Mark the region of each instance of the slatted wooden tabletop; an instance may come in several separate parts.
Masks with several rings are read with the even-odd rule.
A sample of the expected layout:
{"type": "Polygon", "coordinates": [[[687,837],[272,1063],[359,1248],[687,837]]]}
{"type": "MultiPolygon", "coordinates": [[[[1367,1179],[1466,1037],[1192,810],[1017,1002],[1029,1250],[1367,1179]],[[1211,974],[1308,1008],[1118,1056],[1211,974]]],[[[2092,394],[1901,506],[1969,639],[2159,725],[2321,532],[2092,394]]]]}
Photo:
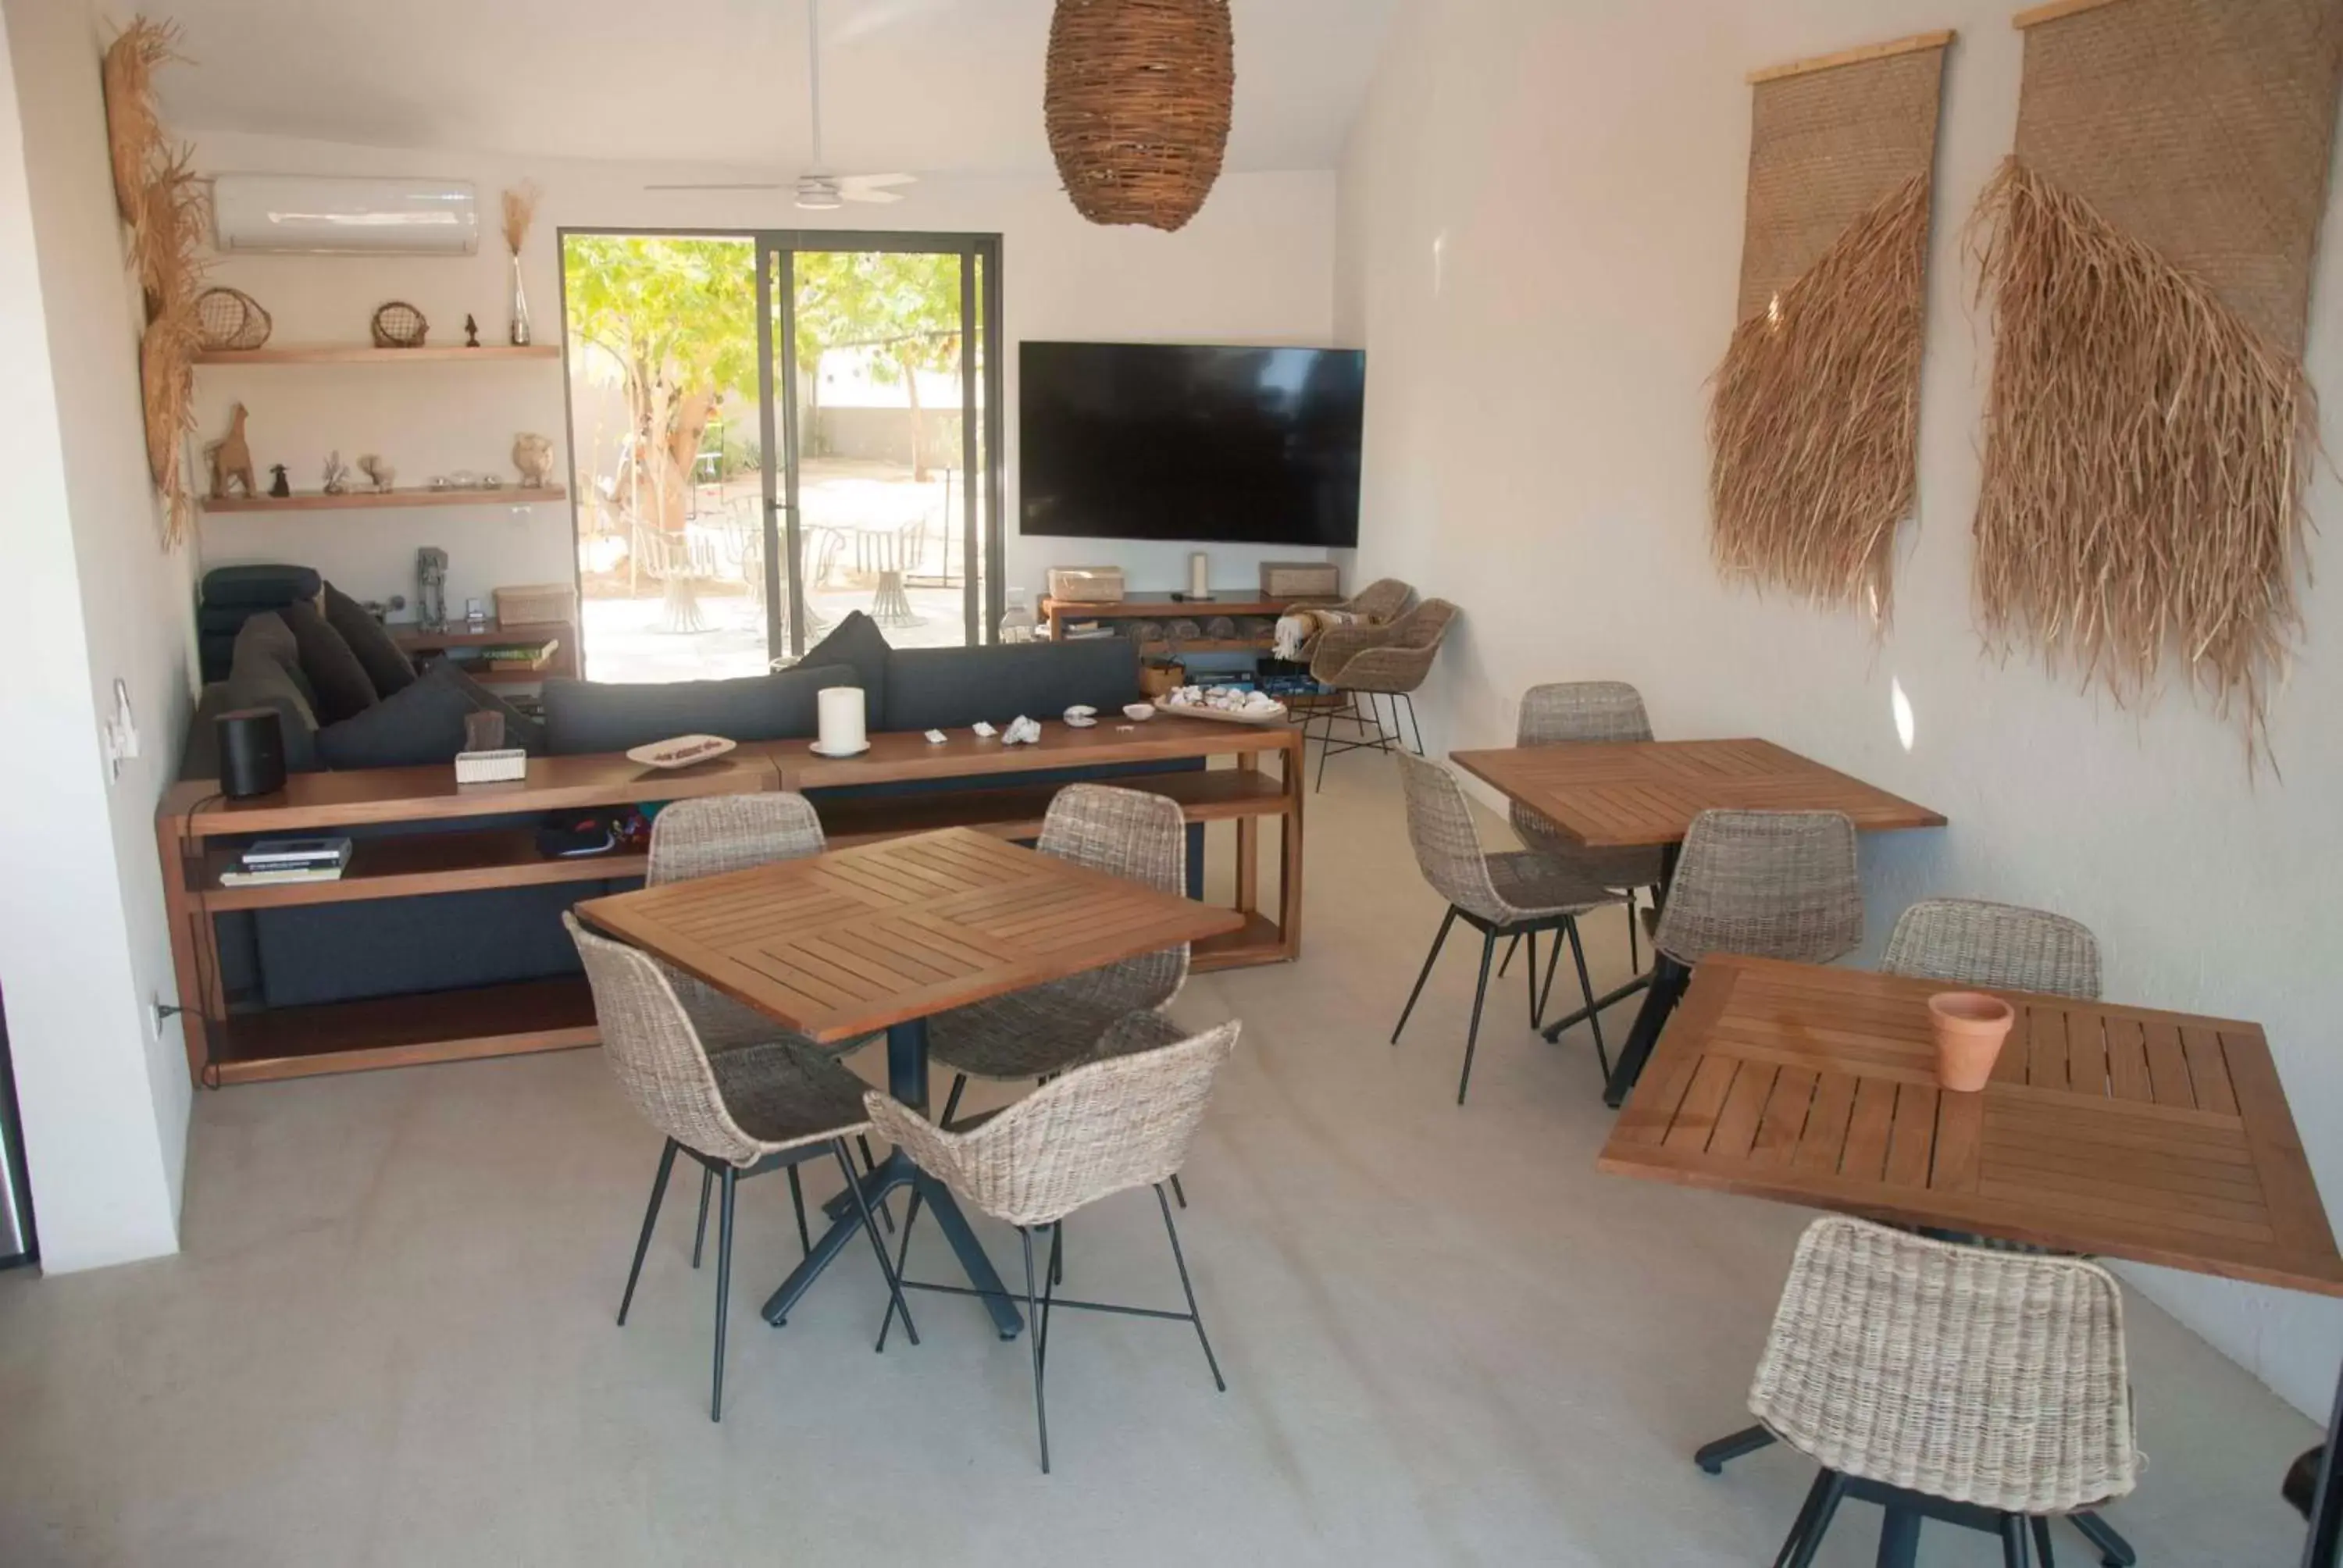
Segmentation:
{"type": "Polygon", "coordinates": [[[1607,1171],[2341,1295],[2343,1266],[2261,1029],[2247,1023],[2044,996],[2004,992],[2019,1016],[1986,1089],[1976,1093],[1944,1092],[1936,1084],[1926,1000],[1945,983],[1734,956],[1704,959],[1598,1161],[1607,1171]]]}
{"type": "Polygon", "coordinates": [[[971,829],[955,829],[874,843],[719,876],[689,879],[580,903],[576,911],[588,923],[644,950],[818,1040],[838,1040],[1144,953],[1238,929],[1244,917],[1037,853],[971,829]]]}
{"type": "Polygon", "coordinates": [[[1762,739],[1544,745],[1452,752],[1451,760],[1516,801],[1534,809],[1587,847],[1656,846],[1681,842],[1695,816],[1704,809],[1833,810],[1846,814],[1861,831],[1945,826],[1946,817],[1762,739]]]}

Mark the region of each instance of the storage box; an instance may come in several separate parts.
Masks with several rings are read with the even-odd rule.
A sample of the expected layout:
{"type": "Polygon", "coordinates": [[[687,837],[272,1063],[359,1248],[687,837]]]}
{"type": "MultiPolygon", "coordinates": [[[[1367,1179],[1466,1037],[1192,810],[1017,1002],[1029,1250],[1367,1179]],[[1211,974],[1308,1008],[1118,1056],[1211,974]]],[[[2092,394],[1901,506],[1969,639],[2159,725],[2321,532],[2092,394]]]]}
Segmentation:
{"type": "Polygon", "coordinates": [[[1263,598],[1317,599],[1335,599],[1340,598],[1340,568],[1334,564],[1326,562],[1264,562],[1260,565],[1260,587],[1263,598]]]}
{"type": "Polygon", "coordinates": [[[553,623],[569,624],[575,620],[576,591],[571,584],[542,584],[494,588],[493,592],[497,621],[505,626],[553,623]]]}
{"type": "Polygon", "coordinates": [[[1047,575],[1048,596],[1056,602],[1111,604],[1120,602],[1126,597],[1124,575],[1121,567],[1071,567],[1050,568],[1047,575]]]}

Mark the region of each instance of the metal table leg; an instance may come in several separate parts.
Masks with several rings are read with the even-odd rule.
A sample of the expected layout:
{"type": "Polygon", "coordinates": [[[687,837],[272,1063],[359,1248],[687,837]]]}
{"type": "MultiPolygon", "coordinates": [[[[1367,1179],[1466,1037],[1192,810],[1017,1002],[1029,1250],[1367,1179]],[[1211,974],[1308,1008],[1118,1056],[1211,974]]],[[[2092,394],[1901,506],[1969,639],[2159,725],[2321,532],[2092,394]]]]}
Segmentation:
{"type": "Polygon", "coordinates": [[[2336,1568],[2343,1560],[2343,1486],[2339,1486],[2336,1472],[2338,1443],[2343,1443],[2343,1377],[2339,1377],[2327,1436],[2318,1464],[2309,1521],[2310,1525],[2301,1562],[2303,1568],[2336,1568]]]}
{"type": "Polygon", "coordinates": [[[1649,987],[1627,1040],[1622,1050],[1604,1094],[1606,1104],[1614,1109],[1620,1107],[1634,1084],[1676,1002],[1680,1000],[1692,974],[1690,969],[1662,953],[1655,956],[1649,987]]]}
{"type": "MultiPolygon", "coordinates": [[[[1004,1341],[1017,1336],[1024,1322],[950,1193],[940,1182],[921,1178],[915,1166],[899,1149],[859,1182],[864,1199],[873,1210],[895,1189],[919,1181],[921,1198],[937,1221],[1004,1341]]],[[[763,1304],[762,1314],[769,1324],[781,1325],[799,1299],[863,1224],[851,1192],[841,1192],[824,1207],[832,1223],[815,1241],[806,1256],[763,1304]]],[[[917,1019],[888,1030],[889,1090],[902,1103],[924,1109],[928,1101],[927,1021],[917,1019]]]]}

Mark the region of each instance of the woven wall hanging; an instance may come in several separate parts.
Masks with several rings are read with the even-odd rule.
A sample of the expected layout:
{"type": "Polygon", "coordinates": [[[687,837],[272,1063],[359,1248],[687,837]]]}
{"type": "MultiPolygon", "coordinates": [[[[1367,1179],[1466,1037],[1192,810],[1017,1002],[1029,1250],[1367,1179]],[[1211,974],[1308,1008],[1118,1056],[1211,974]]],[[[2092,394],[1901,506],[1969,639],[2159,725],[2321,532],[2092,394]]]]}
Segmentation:
{"type": "Polygon", "coordinates": [[[2295,582],[2301,567],[2305,485],[2317,443],[2315,400],[2301,363],[2317,233],[2323,211],[2343,60],[2343,0],[2070,0],[2020,15],[2026,56],[2015,151],[1982,197],[1971,228],[1996,337],[1976,542],[1979,617],[1999,647],[2030,640],[2052,669],[2077,671],[2125,700],[2154,692],[2167,657],[2178,657],[2189,682],[2243,719],[2255,755],[2265,746],[2265,702],[2300,629],[2295,582]]]}
{"type": "Polygon", "coordinates": [[[1710,417],[1713,554],[1725,577],[1784,588],[1820,606],[1861,605],[1884,624],[1890,608],[1895,529],[1913,511],[1931,186],[1945,52],[1955,35],[1937,32],[1754,73],[1753,127],[1737,326],[1713,384],[1710,417]]]}
{"type": "Polygon", "coordinates": [[[1230,126],[1234,74],[1232,32],[1228,0],[1056,0],[1046,60],[1045,126],[1054,158],[1070,199],[1085,218],[1101,225],[1144,225],[1169,231],[1182,227],[1199,211],[1219,176],[1230,126]]]}

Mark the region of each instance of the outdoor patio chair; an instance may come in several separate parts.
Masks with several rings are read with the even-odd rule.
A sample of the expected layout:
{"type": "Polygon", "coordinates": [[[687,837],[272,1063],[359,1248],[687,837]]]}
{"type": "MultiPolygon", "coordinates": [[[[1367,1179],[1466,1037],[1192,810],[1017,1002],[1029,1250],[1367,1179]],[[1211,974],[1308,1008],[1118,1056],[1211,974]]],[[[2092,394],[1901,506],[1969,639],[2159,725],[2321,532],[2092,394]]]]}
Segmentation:
{"type": "Polygon", "coordinates": [[[1323,722],[1317,786],[1322,788],[1326,762],[1333,753],[1372,749],[1389,754],[1395,740],[1404,747],[1399,726],[1400,704],[1405,703],[1416,756],[1423,754],[1420,726],[1416,722],[1413,695],[1428,676],[1440,648],[1461,611],[1450,601],[1432,598],[1389,623],[1331,628],[1320,636],[1312,655],[1311,674],[1320,685],[1332,689],[1342,700],[1322,705],[1309,714],[1304,725],[1305,747],[1312,726],[1323,722]],[[1344,719],[1358,727],[1363,739],[1337,742],[1332,736],[1333,724],[1344,719]],[[1383,729],[1377,699],[1388,700],[1392,716],[1391,729],[1383,729]],[[1357,702],[1366,697],[1370,712],[1363,716],[1357,702]]]}
{"type": "MultiPolygon", "coordinates": [[[[1542,684],[1525,690],[1518,709],[1516,747],[1579,743],[1648,742],[1654,739],[1639,693],[1632,685],[1610,680],[1542,684]]],[[[1663,878],[1662,853],[1657,848],[1590,849],[1577,843],[1541,813],[1515,800],[1511,806],[1510,823],[1525,846],[1568,868],[1580,879],[1626,891],[1632,969],[1642,968],[1637,945],[1640,920],[1634,893],[1657,887],[1663,878]]],[[[1507,971],[1513,950],[1509,948],[1499,975],[1507,971]]]]}

